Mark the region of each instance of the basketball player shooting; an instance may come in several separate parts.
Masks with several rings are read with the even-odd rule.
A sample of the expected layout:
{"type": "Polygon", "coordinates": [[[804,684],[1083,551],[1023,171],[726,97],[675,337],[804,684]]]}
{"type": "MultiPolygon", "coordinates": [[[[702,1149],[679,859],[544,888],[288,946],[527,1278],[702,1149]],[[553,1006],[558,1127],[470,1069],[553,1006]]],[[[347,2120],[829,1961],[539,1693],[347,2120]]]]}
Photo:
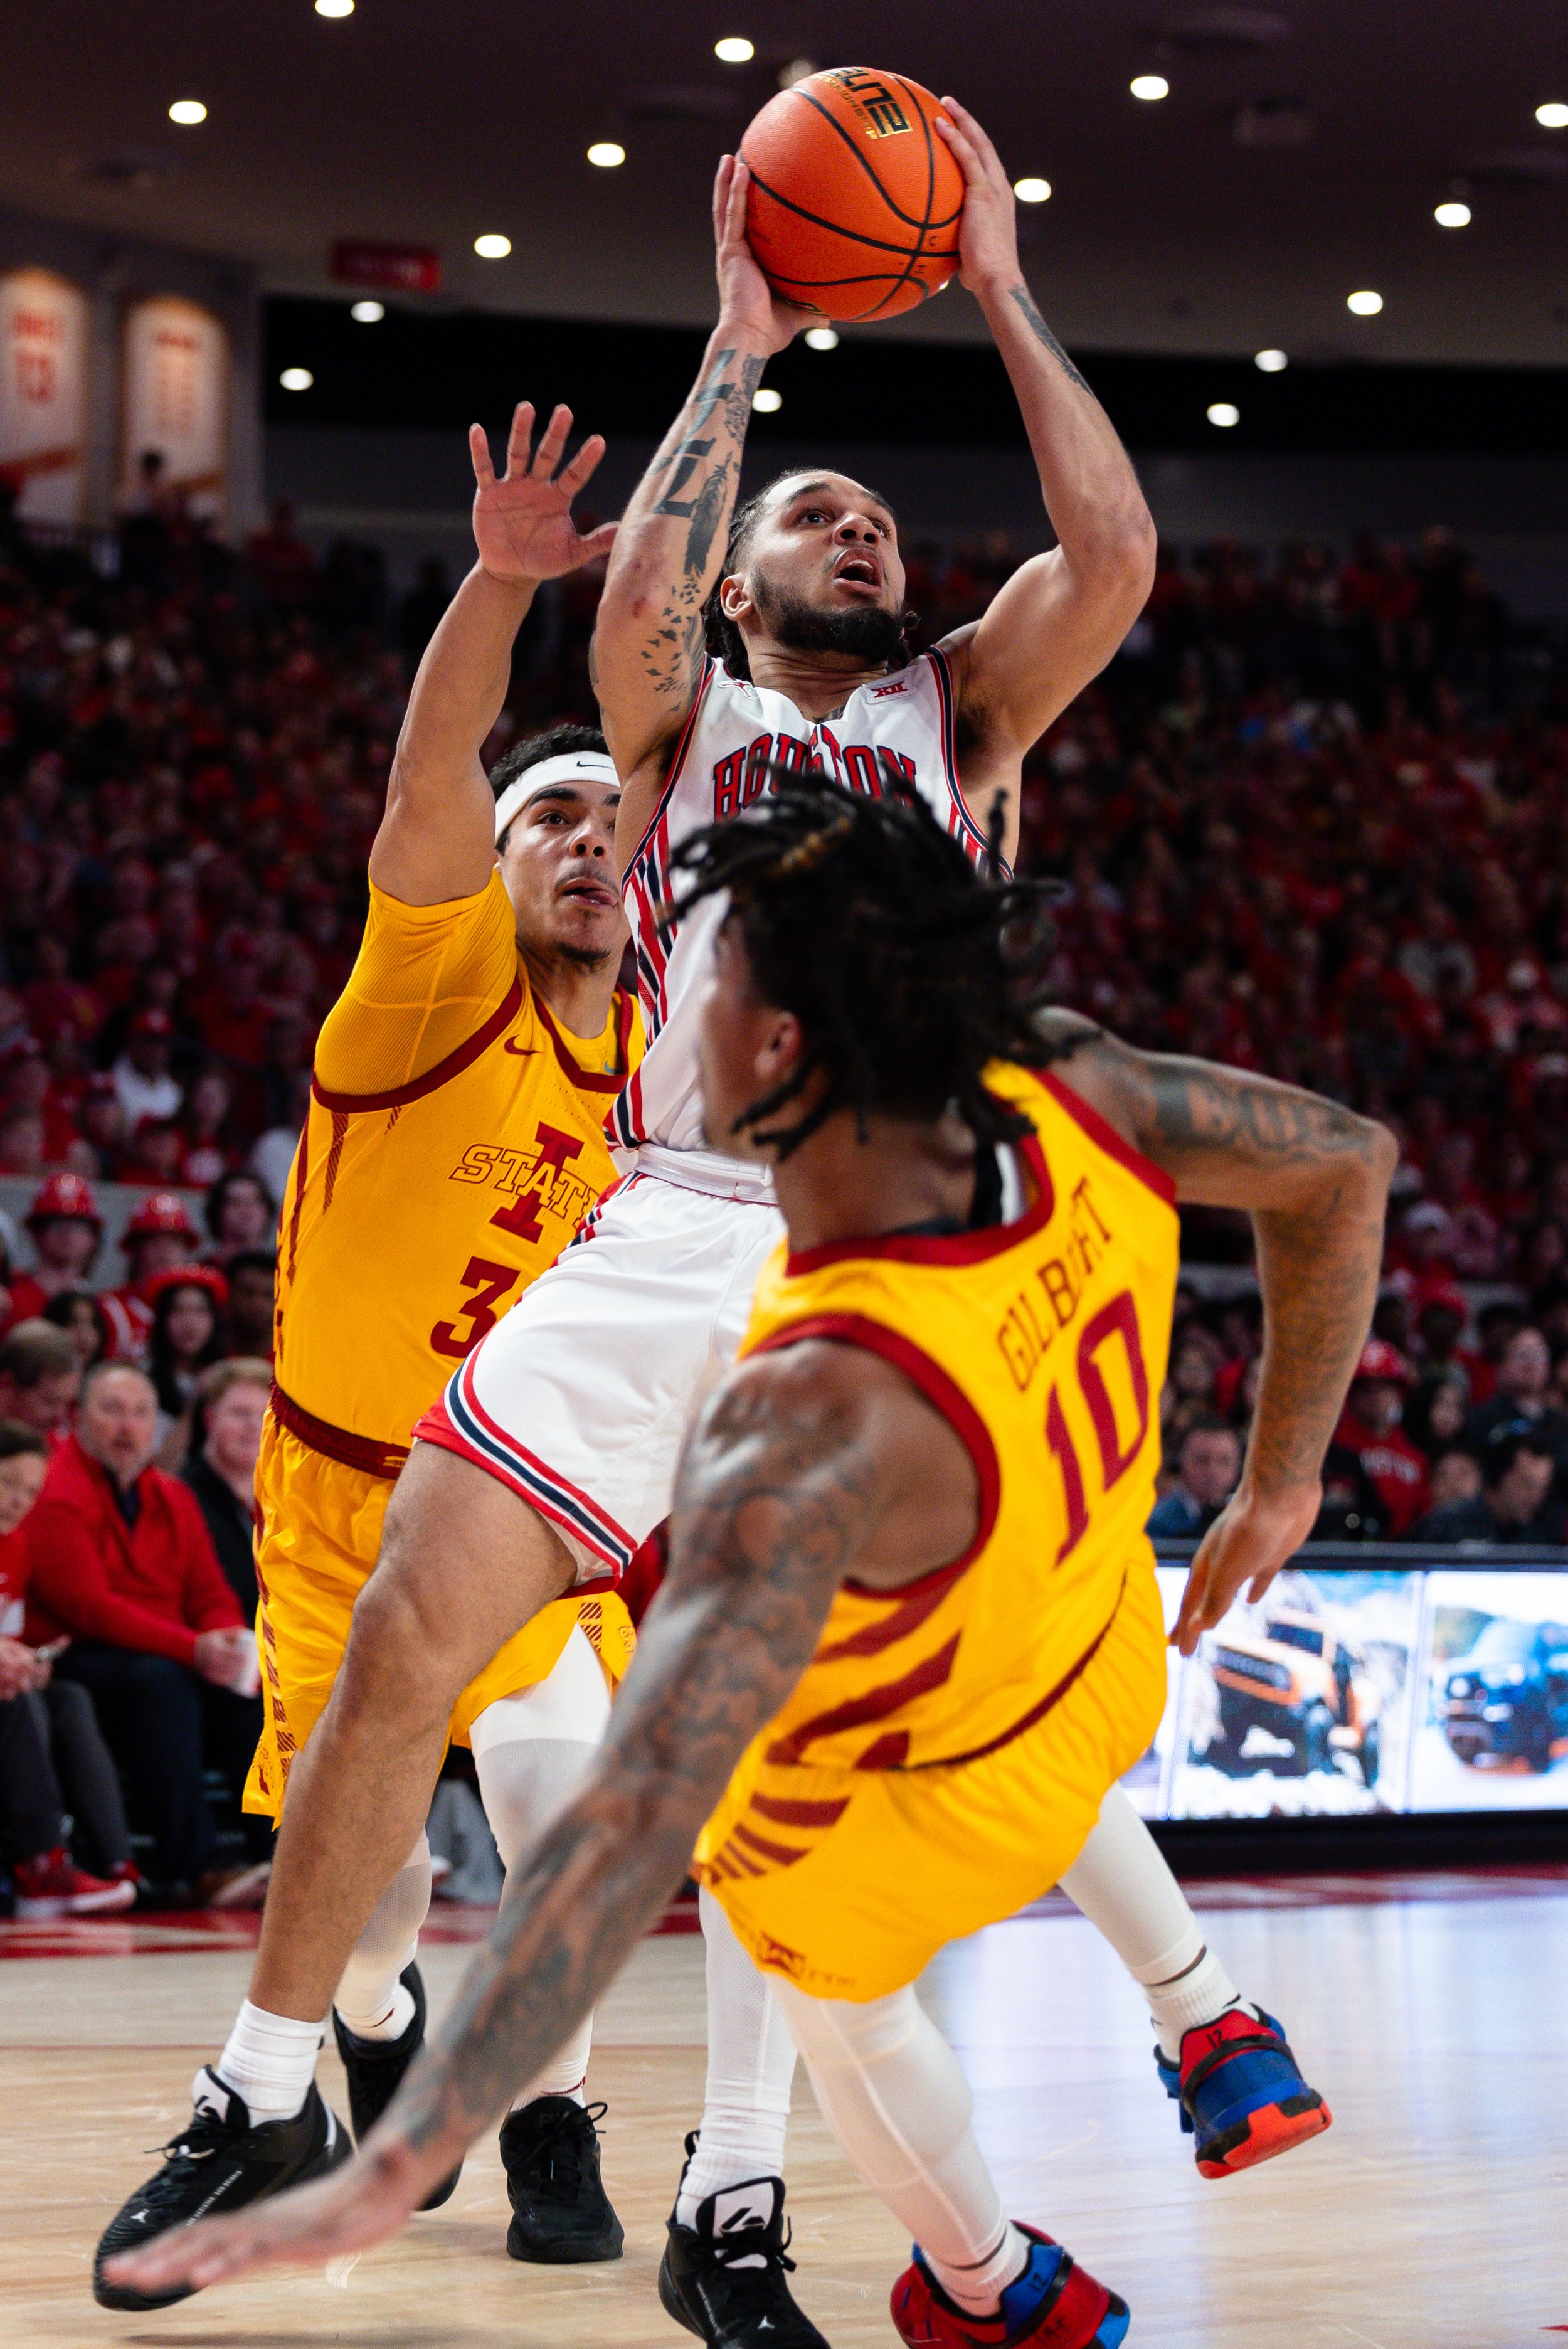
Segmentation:
{"type": "MultiPolygon", "coordinates": [[[[1242,1484],[1195,1558],[1177,1630],[1187,1651],[1245,1587],[1257,1600],[1315,1519],[1321,1466],[1376,1300],[1393,1139],[1338,1105],[1243,1071],[1131,1050],[1074,1015],[1030,1012],[1011,947],[1033,910],[1029,886],[982,880],[918,800],[856,798],[818,783],[784,788],[679,851],[676,881],[719,916],[700,1021],[701,1075],[711,1140],[773,1169],[788,1236],[764,1270],[738,1366],[707,1408],[684,1454],[672,1524],[671,1564],[584,1789],[519,1862],[488,1951],[472,1966],[447,2027],[351,2167],[262,2207],[166,2237],[124,2266],[144,2283],[176,2273],[196,2282],[358,2251],[393,2231],[600,1994],[678,1881],[689,1857],[753,1962],[767,1969],[833,2134],[919,2246],[892,2293],[894,2326],[917,2349],[1119,2349],[1129,2310],[1047,2236],[1009,2220],[971,2132],[968,2085],[912,1986],[940,1948],[1040,1897],[1093,1833],[1105,1794],[1150,1740],[1166,1697],[1163,1621],[1147,1535],[1183,1200],[1252,1212],[1268,1340],[1242,1484]],[[1034,1299],[1063,1297],[1047,1344],[1034,1299]]],[[[1236,2087],[1275,2051],[1254,2017],[1235,2012],[1207,2033],[1210,2069],[1236,2087]]]]}

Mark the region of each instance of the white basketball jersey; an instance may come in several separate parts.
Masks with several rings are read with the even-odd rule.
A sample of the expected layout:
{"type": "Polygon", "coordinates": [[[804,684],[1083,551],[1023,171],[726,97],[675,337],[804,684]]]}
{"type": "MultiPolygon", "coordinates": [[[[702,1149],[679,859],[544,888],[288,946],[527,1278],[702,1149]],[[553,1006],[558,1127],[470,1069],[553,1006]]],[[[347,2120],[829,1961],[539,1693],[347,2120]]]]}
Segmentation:
{"type": "Polygon", "coordinates": [[[953,688],[945,657],[933,648],[892,676],[857,688],[835,719],[810,723],[785,695],[735,678],[718,661],[707,660],[694,708],[680,736],[655,812],[625,874],[624,885],[648,1050],[605,1123],[612,1143],[622,1152],[647,1143],[676,1149],[703,1150],[696,1046],[699,990],[723,900],[708,898],[662,937],[657,916],[671,897],[671,854],[692,833],[736,814],[769,787],[768,766],[819,771],[847,789],[881,797],[892,781],[914,790],[977,864],[986,855],[986,841],[963,805],[954,757],[953,688]]]}

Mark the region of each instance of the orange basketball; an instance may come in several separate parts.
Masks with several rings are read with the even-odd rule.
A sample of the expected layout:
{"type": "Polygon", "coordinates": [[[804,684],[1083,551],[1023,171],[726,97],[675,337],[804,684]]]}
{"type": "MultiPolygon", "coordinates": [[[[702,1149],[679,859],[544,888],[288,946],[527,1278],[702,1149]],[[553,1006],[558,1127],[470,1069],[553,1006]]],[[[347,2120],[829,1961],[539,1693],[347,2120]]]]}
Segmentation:
{"type": "Polygon", "coordinates": [[[750,172],[747,236],[776,294],[845,321],[888,317],[911,308],[944,286],[957,270],[959,222],[965,186],[957,161],[932,126],[941,109],[932,93],[904,77],[852,67],[813,74],[774,98],[751,121],[739,150],[750,172]]]}

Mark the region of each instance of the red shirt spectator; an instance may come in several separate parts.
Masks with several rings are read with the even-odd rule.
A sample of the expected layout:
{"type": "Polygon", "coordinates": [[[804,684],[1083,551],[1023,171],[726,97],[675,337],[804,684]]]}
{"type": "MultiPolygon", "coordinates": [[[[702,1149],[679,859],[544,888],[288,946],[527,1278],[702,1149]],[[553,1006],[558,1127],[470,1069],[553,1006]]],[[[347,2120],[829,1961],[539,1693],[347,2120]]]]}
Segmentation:
{"type": "Polygon", "coordinates": [[[1428,1460],[1398,1425],[1410,1374],[1403,1355],[1382,1340],[1370,1340],[1364,1350],[1350,1391],[1347,1406],[1334,1440],[1357,1454],[1382,1505],[1390,1537],[1398,1539],[1428,1507],[1428,1460]]]}
{"type": "Polygon", "coordinates": [[[188,1486],[151,1465],[143,1468],[123,1497],[111,1475],[73,1435],[56,1454],[29,1526],[34,1561],[27,1621],[27,1638],[38,1645],[64,1634],[160,1655],[194,1668],[201,1635],[238,1629],[242,1621],[238,1600],[218,1564],[201,1509],[188,1486]]]}

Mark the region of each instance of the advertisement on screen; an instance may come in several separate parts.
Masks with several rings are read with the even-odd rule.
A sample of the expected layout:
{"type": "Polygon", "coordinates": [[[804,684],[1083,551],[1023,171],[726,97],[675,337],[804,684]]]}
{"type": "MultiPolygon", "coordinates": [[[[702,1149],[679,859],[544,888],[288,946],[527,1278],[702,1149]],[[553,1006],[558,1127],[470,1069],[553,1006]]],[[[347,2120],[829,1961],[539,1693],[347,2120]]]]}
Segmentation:
{"type": "Polygon", "coordinates": [[[1427,1576],[1427,1647],[1409,1806],[1419,1811],[1568,1806],[1568,1575],[1452,1570],[1427,1576]]]}

